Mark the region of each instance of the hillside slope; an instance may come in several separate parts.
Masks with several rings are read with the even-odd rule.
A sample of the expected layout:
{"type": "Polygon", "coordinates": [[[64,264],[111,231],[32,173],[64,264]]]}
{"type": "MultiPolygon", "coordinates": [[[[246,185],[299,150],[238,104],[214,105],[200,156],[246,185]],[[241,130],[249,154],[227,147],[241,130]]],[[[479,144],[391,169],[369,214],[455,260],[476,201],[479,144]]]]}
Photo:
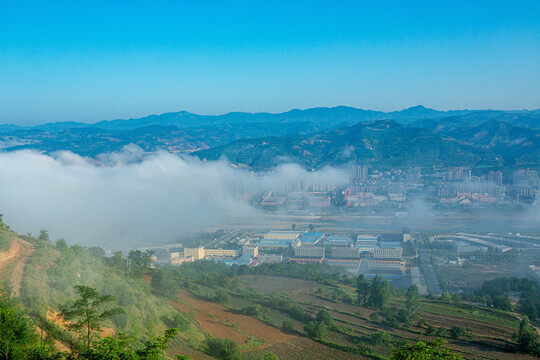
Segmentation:
{"type": "Polygon", "coordinates": [[[27,263],[20,293],[24,304],[39,318],[55,319],[49,315],[59,312],[66,304],[75,300],[76,296],[74,285],[92,286],[101,294],[109,294],[115,297],[117,305],[125,310],[125,314],[121,314],[113,317],[111,322],[106,325],[142,341],[162,333],[169,327],[172,320],[178,313],[167,301],[151,294],[149,287],[138,278],[129,274],[125,260],[117,256],[108,262],[101,256],[101,252],[94,249],[89,251],[79,245],[68,246],[63,242],[59,242],[55,245],[49,242],[36,240],[35,251],[27,263]]]}
{"type": "Polygon", "coordinates": [[[283,162],[294,162],[311,169],[321,168],[327,165],[338,166],[353,162],[377,164],[384,166],[428,166],[439,165],[456,166],[463,165],[472,166],[482,164],[502,164],[500,157],[488,149],[484,149],[423,129],[406,127],[394,121],[385,120],[365,123],[310,135],[266,138],[237,141],[227,145],[200,151],[194,154],[202,159],[215,160],[225,156],[231,162],[258,170],[271,168],[283,162]]]}
{"type": "Polygon", "coordinates": [[[444,135],[478,146],[491,150],[505,159],[506,163],[536,163],[540,162],[540,131],[529,127],[520,127],[504,121],[492,119],[487,122],[476,125],[464,123],[459,124],[443,122],[435,122],[429,125],[437,133],[444,135]]]}

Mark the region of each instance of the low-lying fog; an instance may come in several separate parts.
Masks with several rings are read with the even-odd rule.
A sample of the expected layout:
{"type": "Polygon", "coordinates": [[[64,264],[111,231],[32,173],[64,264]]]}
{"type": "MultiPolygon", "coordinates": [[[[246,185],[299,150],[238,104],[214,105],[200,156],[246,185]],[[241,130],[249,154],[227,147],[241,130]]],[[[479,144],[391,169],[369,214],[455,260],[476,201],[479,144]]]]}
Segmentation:
{"type": "Polygon", "coordinates": [[[347,182],[347,176],[339,170],[328,169],[315,173],[309,173],[294,165],[283,166],[278,173],[261,177],[253,177],[249,171],[235,169],[223,161],[205,163],[194,158],[184,158],[164,152],[151,155],[143,159],[143,151],[133,146],[127,148],[124,152],[111,154],[97,162],[68,152],[62,152],[51,156],[32,151],[22,151],[0,154],[0,213],[4,213],[4,221],[18,232],[36,234],[43,228],[48,229],[52,239],[63,237],[69,242],[114,248],[144,244],[164,243],[176,240],[187,232],[240,218],[246,220],[257,215],[256,211],[238,195],[239,189],[262,189],[271,187],[274,182],[292,178],[332,179],[334,183],[347,182]]]}
{"type": "MultiPolygon", "coordinates": [[[[250,224],[257,222],[272,227],[273,216],[265,215],[249,206],[239,192],[271,189],[274,185],[301,181],[318,182],[331,182],[337,186],[346,185],[348,178],[347,170],[330,168],[315,172],[308,172],[295,165],[282,165],[275,173],[255,177],[249,171],[233,168],[224,161],[203,162],[191,157],[180,157],[169,153],[145,154],[137,147],[132,146],[120,153],[111,154],[99,160],[84,158],[69,152],[62,152],[51,156],[32,151],[0,153],[0,213],[4,213],[4,221],[19,233],[37,233],[44,228],[48,230],[53,240],[62,237],[71,243],[115,249],[168,243],[178,240],[187,232],[230,222],[250,224]]],[[[352,219],[343,219],[343,227],[388,228],[397,229],[405,225],[421,225],[437,228],[439,220],[432,216],[431,209],[419,198],[411,203],[408,217],[395,219],[385,224],[362,219],[363,225],[352,219]]],[[[540,212],[527,212],[513,219],[517,227],[540,222],[540,212]]]]}

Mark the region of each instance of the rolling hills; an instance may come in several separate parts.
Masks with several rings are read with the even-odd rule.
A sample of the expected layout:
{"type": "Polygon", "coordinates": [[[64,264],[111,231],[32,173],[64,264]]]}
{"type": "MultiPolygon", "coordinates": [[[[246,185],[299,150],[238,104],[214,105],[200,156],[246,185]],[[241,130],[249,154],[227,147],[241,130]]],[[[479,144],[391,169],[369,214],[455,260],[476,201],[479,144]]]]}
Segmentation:
{"type": "Polygon", "coordinates": [[[538,163],[540,160],[540,131],[529,127],[519,127],[504,121],[491,119],[487,122],[475,125],[471,124],[469,125],[461,124],[461,126],[444,124],[444,122],[440,123],[436,127],[431,126],[436,133],[444,135],[478,146],[489,149],[503,158],[507,164],[523,164],[538,163]]]}
{"type": "Polygon", "coordinates": [[[423,129],[407,127],[390,120],[384,120],[357,124],[353,126],[307,135],[263,138],[251,140],[242,140],[214,148],[196,152],[195,155],[202,159],[213,160],[225,157],[233,163],[258,170],[269,169],[284,161],[295,162],[307,168],[315,169],[330,165],[337,166],[354,162],[377,164],[383,166],[425,166],[436,165],[457,166],[461,165],[474,166],[481,164],[501,165],[503,160],[490,150],[463,142],[423,129]]]}
{"type": "Polygon", "coordinates": [[[177,153],[194,153],[201,158],[211,160],[225,156],[233,163],[255,169],[267,169],[286,161],[297,162],[308,168],[317,168],[327,165],[337,166],[351,162],[360,162],[401,167],[413,165],[468,165],[510,166],[524,164],[536,166],[540,158],[538,134],[540,123],[539,110],[529,111],[470,110],[439,111],[419,106],[388,113],[342,106],[330,108],[297,109],[278,114],[262,113],[231,113],[214,116],[192,114],[184,111],[144,117],[138,119],[103,121],[93,124],[70,122],[51,123],[30,127],[21,127],[13,125],[0,125],[0,150],[4,152],[29,149],[50,154],[66,150],[85,156],[99,159],[104,154],[121,150],[129,144],[135,144],[147,153],[162,151],[177,153]]]}

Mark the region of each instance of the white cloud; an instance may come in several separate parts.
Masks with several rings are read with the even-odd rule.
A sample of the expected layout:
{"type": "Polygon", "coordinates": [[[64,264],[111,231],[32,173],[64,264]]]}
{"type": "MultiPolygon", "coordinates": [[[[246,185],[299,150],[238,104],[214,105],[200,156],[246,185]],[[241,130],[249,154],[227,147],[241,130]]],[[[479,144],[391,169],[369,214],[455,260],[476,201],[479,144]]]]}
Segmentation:
{"type": "Polygon", "coordinates": [[[248,219],[258,213],[234,194],[238,185],[254,189],[270,188],[273,183],[284,178],[303,177],[307,179],[330,178],[334,181],[346,181],[346,176],[338,170],[328,169],[315,173],[307,173],[295,165],[279,167],[278,175],[270,175],[255,179],[248,171],[235,169],[224,162],[204,162],[191,158],[183,158],[167,153],[158,153],[143,159],[143,153],[136,147],[130,146],[120,153],[113,153],[99,161],[82,157],[70,152],[61,152],[51,156],[32,151],[22,151],[0,154],[0,213],[4,213],[4,221],[15,230],[22,233],[31,232],[36,233],[43,228],[48,229],[53,240],[63,236],[70,243],[109,248],[135,247],[175,241],[188,231],[196,230],[235,218],[248,219]]]}

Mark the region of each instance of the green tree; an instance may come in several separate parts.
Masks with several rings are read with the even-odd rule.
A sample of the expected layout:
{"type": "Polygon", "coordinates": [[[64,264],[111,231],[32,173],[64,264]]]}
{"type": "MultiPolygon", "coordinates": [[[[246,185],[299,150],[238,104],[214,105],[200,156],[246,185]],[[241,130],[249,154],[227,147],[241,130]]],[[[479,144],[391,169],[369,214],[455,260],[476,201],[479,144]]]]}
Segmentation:
{"type": "Polygon", "coordinates": [[[500,294],[502,295],[498,295],[491,298],[491,301],[488,302],[488,305],[492,305],[497,308],[508,311],[512,310],[512,304],[508,296],[504,294],[500,294]]]}
{"type": "Polygon", "coordinates": [[[380,321],[380,317],[377,313],[376,311],[374,312],[372,312],[369,316],[370,321],[374,322],[378,322],[380,321]]]}
{"type": "Polygon", "coordinates": [[[406,296],[406,308],[410,316],[414,315],[416,312],[420,304],[420,296],[418,288],[416,285],[411,285],[407,291],[406,296]]]}
{"type": "Polygon", "coordinates": [[[319,311],[316,316],[316,321],[325,325],[330,326],[333,324],[333,319],[330,313],[326,310],[323,309],[319,311]]]}
{"type": "Polygon", "coordinates": [[[108,259],[107,262],[111,267],[121,270],[127,270],[126,261],[123,257],[122,252],[120,251],[115,251],[117,252],[113,252],[113,256],[108,259]]]}
{"type": "Polygon", "coordinates": [[[452,326],[448,331],[449,335],[454,339],[458,339],[464,335],[465,335],[467,331],[462,327],[458,326],[452,326]]]}
{"type": "Polygon", "coordinates": [[[106,253],[105,250],[99,247],[91,247],[87,250],[89,254],[89,255],[93,257],[98,259],[102,259],[105,258],[106,253]]]}
{"type": "Polygon", "coordinates": [[[438,337],[442,337],[446,336],[447,333],[447,329],[443,327],[438,327],[435,332],[434,335],[438,337]]]}
{"type": "Polygon", "coordinates": [[[436,333],[437,329],[437,328],[430,324],[428,324],[426,330],[425,329],[425,334],[428,336],[432,336],[436,333]]]}
{"type": "Polygon", "coordinates": [[[538,340],[538,335],[535,328],[531,325],[529,319],[526,315],[521,322],[519,331],[517,335],[517,342],[519,351],[530,354],[536,355],[540,355],[540,346],[538,340]]]}
{"type": "Polygon", "coordinates": [[[183,332],[189,330],[191,323],[189,319],[183,315],[179,313],[176,313],[170,317],[166,316],[162,317],[163,320],[166,325],[171,328],[177,328],[179,331],[183,332]]]}
{"type": "Polygon", "coordinates": [[[204,344],[204,348],[206,353],[221,360],[241,360],[241,354],[237,344],[233,340],[224,338],[220,339],[217,339],[210,336],[205,340],[204,344]]]}
{"type": "Polygon", "coordinates": [[[436,339],[431,342],[426,342],[420,341],[416,344],[403,346],[392,350],[393,352],[389,360],[465,360],[465,358],[458,354],[452,353],[448,348],[444,347],[445,341],[441,339],[436,339]]]}
{"type": "Polygon", "coordinates": [[[0,296],[0,359],[7,360],[25,359],[33,350],[34,345],[37,340],[37,334],[35,328],[26,314],[21,308],[10,300],[0,296]]]}
{"type": "Polygon", "coordinates": [[[67,327],[86,337],[86,347],[90,348],[91,342],[93,338],[93,333],[101,331],[102,327],[101,323],[105,320],[115,315],[123,313],[122,308],[114,308],[103,310],[106,305],[114,300],[114,297],[110,295],[99,295],[93,287],[79,285],[74,287],[79,297],[75,302],[61,311],[60,315],[67,323],[67,327]]]}
{"type": "Polygon", "coordinates": [[[286,332],[293,332],[294,330],[294,323],[291,319],[287,318],[283,320],[282,325],[282,330],[286,332]]]}
{"type": "MultiPolygon", "coordinates": [[[[99,340],[95,342],[94,346],[85,350],[79,354],[78,359],[91,360],[125,360],[158,360],[165,359],[164,352],[168,348],[168,344],[178,333],[178,329],[168,329],[163,336],[153,338],[145,342],[141,349],[137,349],[134,343],[135,339],[120,333],[115,337],[110,336],[99,340]]],[[[180,356],[179,359],[189,359],[185,356],[180,356]]]]}
{"type": "Polygon", "coordinates": [[[69,248],[66,241],[62,238],[55,241],[55,248],[59,251],[63,253],[67,251],[69,248]]]}
{"type": "Polygon", "coordinates": [[[145,271],[150,268],[152,261],[151,259],[154,254],[154,251],[148,250],[144,252],[137,250],[131,250],[127,256],[128,266],[130,273],[135,277],[142,277],[145,271]]]}
{"type": "Polygon", "coordinates": [[[308,337],[316,339],[323,339],[326,337],[327,333],[327,326],[323,323],[319,322],[312,320],[314,321],[310,321],[306,326],[305,324],[304,330],[308,336],[308,337]]]}
{"type": "Polygon", "coordinates": [[[357,279],[356,281],[357,295],[357,303],[361,306],[362,306],[366,305],[369,298],[369,296],[371,289],[371,285],[369,281],[365,278],[364,274],[360,274],[357,279]]]}
{"type": "Polygon", "coordinates": [[[450,302],[452,301],[452,297],[446,290],[441,296],[441,300],[446,302],[450,302]]]}
{"type": "Polygon", "coordinates": [[[371,289],[368,301],[368,305],[372,306],[380,310],[387,308],[391,300],[391,289],[388,280],[383,280],[381,276],[378,275],[374,277],[371,283],[371,289]]]}
{"type": "Polygon", "coordinates": [[[44,242],[48,242],[50,241],[48,231],[46,229],[42,229],[41,231],[40,229],[40,233],[38,237],[38,240],[44,242]]]}
{"type": "Polygon", "coordinates": [[[256,304],[254,305],[250,305],[242,309],[242,313],[246,315],[254,317],[259,318],[262,316],[263,310],[261,305],[260,304],[256,304]]]}
{"type": "Polygon", "coordinates": [[[231,298],[227,291],[223,288],[217,288],[215,291],[215,295],[213,299],[216,303],[220,304],[225,305],[229,303],[231,298]]]}

